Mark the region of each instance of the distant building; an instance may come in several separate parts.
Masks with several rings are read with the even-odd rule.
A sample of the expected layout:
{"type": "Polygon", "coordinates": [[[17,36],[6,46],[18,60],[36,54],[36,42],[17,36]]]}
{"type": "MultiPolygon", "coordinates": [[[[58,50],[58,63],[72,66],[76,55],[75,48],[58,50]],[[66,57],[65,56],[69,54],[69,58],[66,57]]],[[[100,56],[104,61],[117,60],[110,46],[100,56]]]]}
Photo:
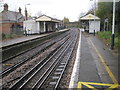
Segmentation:
{"type": "Polygon", "coordinates": [[[86,30],[84,31],[88,31],[90,33],[94,33],[94,29],[96,33],[97,32],[100,31],[100,18],[91,14],[87,14],[89,15],[86,15],[80,18],[80,23],[81,21],[82,27],[86,30]],[[95,18],[95,22],[94,20],[95,18]]]}
{"type": "Polygon", "coordinates": [[[62,24],[60,20],[50,17],[46,15],[43,15],[33,20],[28,20],[24,21],[24,25],[22,26],[24,26],[24,30],[26,30],[26,33],[29,34],[37,34],[49,32],[58,30],[58,28],[62,26],[62,24]]]}
{"type": "Polygon", "coordinates": [[[65,27],[80,27],[80,22],[76,22],[78,21],[74,22],[64,22],[65,27]]]}
{"type": "Polygon", "coordinates": [[[0,29],[1,27],[0,31],[2,28],[2,33],[8,34],[16,32],[22,29],[23,28],[23,24],[24,18],[22,14],[21,13],[21,8],[19,8],[19,12],[11,11],[8,10],[8,5],[6,4],[4,4],[4,9],[0,14],[0,29]]]}

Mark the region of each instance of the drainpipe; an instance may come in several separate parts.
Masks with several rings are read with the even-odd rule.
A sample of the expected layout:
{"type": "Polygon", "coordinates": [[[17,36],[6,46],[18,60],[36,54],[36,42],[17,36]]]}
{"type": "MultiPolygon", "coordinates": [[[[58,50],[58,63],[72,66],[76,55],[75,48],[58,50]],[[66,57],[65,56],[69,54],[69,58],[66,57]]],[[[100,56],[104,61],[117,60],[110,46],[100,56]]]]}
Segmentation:
{"type": "Polygon", "coordinates": [[[46,22],[44,20],[44,32],[46,32],[46,25],[45,27],[46,22]]]}

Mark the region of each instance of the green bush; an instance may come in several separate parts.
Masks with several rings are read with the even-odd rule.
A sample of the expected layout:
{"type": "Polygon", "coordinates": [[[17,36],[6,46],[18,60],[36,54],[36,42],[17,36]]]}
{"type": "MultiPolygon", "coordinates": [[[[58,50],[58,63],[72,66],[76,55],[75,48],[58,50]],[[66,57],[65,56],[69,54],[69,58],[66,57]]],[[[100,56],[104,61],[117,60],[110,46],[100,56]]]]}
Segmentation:
{"type": "Polygon", "coordinates": [[[2,34],[2,39],[5,39],[6,37],[6,36],[3,32],[2,34]]]}
{"type": "Polygon", "coordinates": [[[2,40],[7,39],[12,39],[17,37],[21,37],[23,35],[11,34],[6,34],[2,33],[2,40]]]}
{"type": "Polygon", "coordinates": [[[113,34],[109,31],[105,31],[107,32],[101,31],[103,32],[99,32],[97,33],[100,38],[105,39],[110,39],[111,38],[111,34],[113,34]]]}
{"type": "Polygon", "coordinates": [[[117,36],[115,39],[115,48],[118,48],[120,45],[120,43],[117,36]]]}
{"type": "MultiPolygon", "coordinates": [[[[101,32],[97,32],[98,37],[104,40],[105,40],[105,41],[109,46],[111,43],[112,32],[110,31],[103,31],[101,32]]],[[[115,42],[114,40],[115,48],[119,48],[117,47],[120,46],[120,43],[118,39],[119,35],[118,32],[115,32],[115,40],[114,38],[115,42]]]]}
{"type": "Polygon", "coordinates": [[[12,36],[10,34],[6,34],[6,38],[11,38],[12,36]]]}

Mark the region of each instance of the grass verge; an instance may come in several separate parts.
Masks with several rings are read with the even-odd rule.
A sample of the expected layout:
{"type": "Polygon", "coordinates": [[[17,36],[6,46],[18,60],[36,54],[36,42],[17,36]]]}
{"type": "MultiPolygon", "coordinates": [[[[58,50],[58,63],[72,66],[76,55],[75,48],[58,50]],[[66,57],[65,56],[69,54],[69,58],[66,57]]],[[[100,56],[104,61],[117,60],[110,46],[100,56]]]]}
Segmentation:
{"type": "MultiPolygon", "coordinates": [[[[112,33],[111,31],[104,31],[100,32],[97,32],[97,36],[103,40],[107,46],[110,46],[111,45],[111,41],[112,33]]],[[[115,49],[119,49],[117,48],[120,47],[119,36],[119,35],[116,31],[115,33],[114,46],[115,49]]]]}
{"type": "Polygon", "coordinates": [[[23,35],[11,34],[6,34],[2,33],[2,40],[6,40],[16,38],[23,36],[23,35]]]}

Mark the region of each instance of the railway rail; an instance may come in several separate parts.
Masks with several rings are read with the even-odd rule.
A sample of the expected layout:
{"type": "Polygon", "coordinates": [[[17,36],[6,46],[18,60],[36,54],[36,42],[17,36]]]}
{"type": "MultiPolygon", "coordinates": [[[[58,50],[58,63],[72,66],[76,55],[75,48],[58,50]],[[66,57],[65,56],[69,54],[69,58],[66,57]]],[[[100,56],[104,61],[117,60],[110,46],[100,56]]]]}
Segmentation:
{"type": "MultiPolygon", "coordinates": [[[[14,63],[14,61],[12,59],[9,59],[9,62],[7,62],[8,60],[6,62],[5,61],[2,64],[5,64],[7,62],[8,64],[10,61],[11,60],[11,61],[13,65],[4,69],[4,66],[3,66],[3,70],[1,74],[3,78],[5,76],[15,69],[14,70],[31,59],[34,58],[37,55],[41,53],[45,50],[48,49],[51,46],[57,42],[65,38],[65,37],[67,37],[69,33],[66,33],[66,34],[62,35],[59,36],[59,37],[53,38],[49,40],[47,40],[39,45],[40,45],[36,46],[28,50],[24,51],[24,53],[25,53],[29,51],[31,52],[32,51],[33,52],[33,49],[34,49],[38,47],[40,48],[40,50],[38,50],[37,52],[27,58],[23,58],[23,60],[22,59],[18,62],[17,63],[14,63]],[[57,38],[62,37],[62,38],[58,39],[57,38]],[[41,46],[44,46],[44,47],[41,47],[41,46]],[[48,44],[46,45],[46,44],[48,44]]],[[[18,56],[20,56],[21,57],[23,54],[22,55],[20,54],[20,55],[16,55],[16,57],[18,58],[18,56]],[[20,55],[21,55],[21,56],[20,55]]],[[[15,56],[14,57],[15,57],[15,56]]],[[[16,60],[15,61],[16,61],[16,60]]]]}
{"type": "MultiPolygon", "coordinates": [[[[1,74],[3,79],[3,83],[1,87],[3,87],[3,89],[9,88],[11,90],[18,90],[31,89],[36,90],[40,88],[51,88],[58,89],[60,84],[59,83],[63,80],[61,80],[68,63],[69,63],[69,61],[75,46],[76,46],[77,39],[78,37],[79,31],[75,30],[68,30],[70,31],[66,32],[48,40],[47,40],[36,47],[29,51],[28,52],[32,53],[32,55],[31,57],[28,55],[29,58],[23,59],[19,62],[16,63],[12,66],[4,70],[1,74]],[[35,52],[33,51],[36,51],[36,54],[35,52]],[[33,53],[34,52],[34,55],[33,53]]],[[[20,57],[22,57],[27,54],[23,53],[25,54],[21,54],[20,57]]],[[[11,63],[15,61],[11,59],[11,63]]],[[[18,58],[19,56],[15,57],[18,58]]],[[[5,61],[8,62],[10,61],[5,61]]]]}
{"type": "Polygon", "coordinates": [[[59,87],[60,80],[61,80],[67,66],[72,53],[76,43],[77,37],[74,39],[73,38],[73,42],[72,40],[69,45],[66,49],[64,54],[59,58],[60,62],[57,64],[56,65],[52,71],[51,69],[51,72],[47,74],[46,78],[45,76],[42,82],[41,83],[37,83],[40,81],[37,82],[36,87],[35,86],[31,88],[39,89],[40,88],[53,88],[54,90],[61,87],[59,87]]]}
{"type": "Polygon", "coordinates": [[[53,37],[58,36],[63,33],[67,32],[68,31],[64,31],[62,32],[57,32],[49,35],[34,39],[26,41],[11,45],[3,47],[2,48],[2,61],[0,61],[0,63],[3,63],[10,60],[10,59],[15,58],[15,57],[20,55],[30,50],[30,47],[32,49],[38,46],[39,46],[40,43],[47,40],[51,38],[55,38],[53,37]]]}
{"type": "Polygon", "coordinates": [[[70,38],[61,44],[61,46],[54,51],[49,58],[46,58],[42,60],[36,65],[28,72],[15,83],[10,87],[10,90],[14,90],[13,89],[17,90],[21,90],[25,88],[29,88],[33,89],[44,88],[44,84],[50,87],[51,88],[57,88],[61,79],[68,62],[75,45],[75,43],[77,39],[77,34],[75,33],[76,34],[72,34],[70,38]],[[55,73],[59,75],[59,76],[53,78],[57,78],[56,84],[55,82],[50,82],[51,80],[52,79],[48,79],[48,77],[50,78],[53,73],[55,74],[55,73]],[[50,85],[45,84],[46,82],[46,81],[50,83],[52,83],[51,85],[49,84],[50,85]],[[60,72],[55,72],[57,71],[62,71],[60,72]],[[39,81],[38,79],[39,77],[39,81]]]}

